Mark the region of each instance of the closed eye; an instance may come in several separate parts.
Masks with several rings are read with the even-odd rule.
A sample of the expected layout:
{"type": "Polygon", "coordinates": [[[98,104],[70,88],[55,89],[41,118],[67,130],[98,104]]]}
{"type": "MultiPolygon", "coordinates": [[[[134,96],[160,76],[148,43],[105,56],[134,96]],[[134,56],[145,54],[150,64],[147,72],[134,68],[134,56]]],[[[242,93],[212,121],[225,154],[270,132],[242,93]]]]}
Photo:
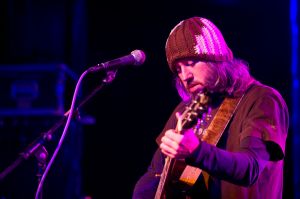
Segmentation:
{"type": "Polygon", "coordinates": [[[175,72],[178,74],[182,73],[181,72],[181,67],[177,65],[176,67],[175,65],[175,72]]]}
{"type": "Polygon", "coordinates": [[[183,71],[181,71],[181,66],[186,67],[194,67],[195,65],[199,60],[195,59],[189,59],[187,60],[182,60],[176,63],[175,66],[175,71],[178,75],[179,74],[183,71]]]}

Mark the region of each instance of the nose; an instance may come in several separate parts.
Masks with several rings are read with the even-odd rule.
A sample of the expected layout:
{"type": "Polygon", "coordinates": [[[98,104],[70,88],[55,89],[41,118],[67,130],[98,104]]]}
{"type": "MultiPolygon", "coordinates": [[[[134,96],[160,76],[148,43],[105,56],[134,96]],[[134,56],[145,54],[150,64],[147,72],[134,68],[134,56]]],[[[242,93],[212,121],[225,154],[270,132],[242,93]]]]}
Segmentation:
{"type": "Polygon", "coordinates": [[[181,68],[181,72],[180,77],[182,81],[189,83],[193,80],[193,73],[188,69],[190,68],[182,65],[181,68]]]}

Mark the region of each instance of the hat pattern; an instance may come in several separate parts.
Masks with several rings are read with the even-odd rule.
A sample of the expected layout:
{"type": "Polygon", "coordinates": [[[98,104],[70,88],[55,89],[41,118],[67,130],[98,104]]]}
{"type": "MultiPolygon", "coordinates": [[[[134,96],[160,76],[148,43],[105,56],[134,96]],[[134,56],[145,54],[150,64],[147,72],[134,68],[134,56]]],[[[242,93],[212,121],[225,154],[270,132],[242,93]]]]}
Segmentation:
{"type": "Polygon", "coordinates": [[[175,26],[171,31],[167,40],[165,48],[167,60],[170,67],[173,72],[173,64],[177,59],[191,57],[198,58],[204,61],[229,61],[233,59],[233,55],[231,51],[227,45],[220,31],[212,22],[207,19],[199,17],[193,17],[182,21],[175,26]]]}

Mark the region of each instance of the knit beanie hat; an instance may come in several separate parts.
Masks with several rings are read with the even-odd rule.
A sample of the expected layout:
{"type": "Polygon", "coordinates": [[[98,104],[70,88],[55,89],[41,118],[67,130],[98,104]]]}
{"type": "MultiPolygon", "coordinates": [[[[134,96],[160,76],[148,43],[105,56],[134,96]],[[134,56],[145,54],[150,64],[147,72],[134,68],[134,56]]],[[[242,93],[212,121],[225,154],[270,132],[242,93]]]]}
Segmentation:
{"type": "Polygon", "coordinates": [[[198,58],[204,61],[230,61],[233,59],[233,55],[231,51],[227,45],[219,29],[210,21],[204,18],[198,17],[193,17],[188,19],[184,20],[179,23],[172,29],[166,42],[165,50],[168,64],[171,70],[174,72],[173,64],[177,59],[184,58],[198,58]]]}

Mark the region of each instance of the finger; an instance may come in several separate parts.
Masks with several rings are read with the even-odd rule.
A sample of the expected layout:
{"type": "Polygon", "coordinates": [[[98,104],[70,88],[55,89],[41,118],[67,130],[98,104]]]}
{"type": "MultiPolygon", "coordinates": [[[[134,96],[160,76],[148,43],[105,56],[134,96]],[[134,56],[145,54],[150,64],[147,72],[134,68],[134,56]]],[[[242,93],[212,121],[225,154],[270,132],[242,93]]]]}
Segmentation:
{"type": "Polygon", "coordinates": [[[177,154],[176,150],[175,150],[172,148],[163,143],[160,145],[160,148],[164,154],[169,156],[173,158],[177,154]]]}
{"type": "Polygon", "coordinates": [[[179,146],[177,142],[175,140],[171,139],[167,136],[163,136],[161,140],[164,145],[165,143],[165,145],[173,150],[177,150],[179,146]]]}
{"type": "Polygon", "coordinates": [[[164,137],[168,138],[169,139],[172,141],[177,142],[175,143],[180,144],[182,140],[184,135],[176,133],[173,131],[168,131],[166,132],[164,137]]]}
{"type": "Polygon", "coordinates": [[[180,132],[182,131],[182,117],[180,113],[178,112],[176,112],[176,117],[178,121],[177,122],[177,131],[180,132]]]}
{"type": "Polygon", "coordinates": [[[173,153],[172,151],[166,150],[165,151],[164,146],[162,146],[161,149],[162,153],[172,158],[177,158],[181,159],[187,157],[188,155],[188,153],[186,152],[178,153],[180,152],[173,153]]]}
{"type": "Polygon", "coordinates": [[[175,156],[167,151],[166,151],[162,149],[162,151],[161,149],[162,153],[171,158],[174,158],[175,156]]]}

